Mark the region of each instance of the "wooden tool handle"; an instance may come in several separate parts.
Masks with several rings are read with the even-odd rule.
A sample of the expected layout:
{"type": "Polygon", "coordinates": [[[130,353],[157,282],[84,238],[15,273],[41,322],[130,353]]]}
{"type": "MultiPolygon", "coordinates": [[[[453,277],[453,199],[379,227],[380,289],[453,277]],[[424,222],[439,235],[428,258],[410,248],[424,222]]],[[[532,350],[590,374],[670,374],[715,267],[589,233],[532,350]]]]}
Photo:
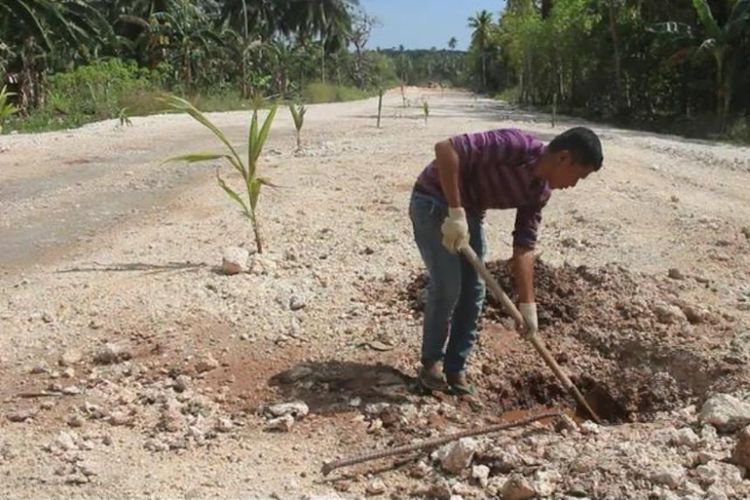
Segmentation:
{"type": "MultiPolygon", "coordinates": [[[[459,250],[484,280],[493,295],[501,302],[508,314],[515,320],[516,324],[524,324],[525,322],[522,315],[483,263],[478,257],[472,248],[468,246],[464,246],[459,250]]],[[[577,401],[580,405],[584,407],[596,423],[601,423],[599,417],[588,404],[583,396],[568,377],[561,369],[546,347],[538,336],[534,335],[525,338],[529,340],[559,381],[577,401]]]]}

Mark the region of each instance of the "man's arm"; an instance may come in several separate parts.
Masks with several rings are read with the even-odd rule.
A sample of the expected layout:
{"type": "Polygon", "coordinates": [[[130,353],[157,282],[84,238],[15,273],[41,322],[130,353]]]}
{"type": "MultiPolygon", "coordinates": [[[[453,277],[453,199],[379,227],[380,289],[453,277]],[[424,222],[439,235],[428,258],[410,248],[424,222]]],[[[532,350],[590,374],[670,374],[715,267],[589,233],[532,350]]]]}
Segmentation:
{"type": "Polygon", "coordinates": [[[513,233],[514,249],[514,275],[516,288],[519,298],[519,309],[524,319],[524,325],[516,325],[522,334],[528,336],[536,336],[538,329],[538,322],[534,289],[534,249],[536,244],[538,229],[542,216],[541,212],[546,201],[536,206],[520,207],[517,211],[515,229],[513,233]]]}
{"type": "Polygon", "coordinates": [[[516,288],[519,298],[519,303],[535,303],[534,282],[534,264],[535,254],[533,248],[528,248],[516,246],[513,251],[514,279],[516,288]]]}
{"type": "Polygon", "coordinates": [[[436,164],[442,189],[449,206],[453,208],[462,207],[461,203],[458,179],[459,166],[460,160],[458,154],[449,140],[445,140],[436,144],[435,148],[436,160],[436,164]]]}
{"type": "Polygon", "coordinates": [[[469,232],[465,212],[461,204],[458,176],[460,164],[460,158],[449,140],[438,143],[435,147],[437,167],[442,190],[448,204],[448,215],[441,225],[442,243],[447,250],[453,253],[460,251],[462,247],[469,245],[469,232]]]}

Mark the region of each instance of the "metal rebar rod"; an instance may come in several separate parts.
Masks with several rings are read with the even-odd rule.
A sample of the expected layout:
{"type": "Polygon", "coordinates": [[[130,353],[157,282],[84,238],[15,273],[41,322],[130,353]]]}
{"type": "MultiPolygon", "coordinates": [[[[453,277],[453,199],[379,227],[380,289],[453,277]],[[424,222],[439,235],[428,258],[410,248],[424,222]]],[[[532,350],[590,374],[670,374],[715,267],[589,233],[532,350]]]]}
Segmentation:
{"type": "Polygon", "coordinates": [[[548,418],[561,417],[562,413],[557,411],[538,414],[527,418],[505,423],[493,425],[477,429],[468,430],[442,437],[427,440],[386,450],[375,451],[336,461],[325,462],[322,469],[322,474],[327,475],[332,471],[339,468],[406,453],[436,447],[459,439],[497,432],[515,427],[526,425],[536,421],[548,418]]]}

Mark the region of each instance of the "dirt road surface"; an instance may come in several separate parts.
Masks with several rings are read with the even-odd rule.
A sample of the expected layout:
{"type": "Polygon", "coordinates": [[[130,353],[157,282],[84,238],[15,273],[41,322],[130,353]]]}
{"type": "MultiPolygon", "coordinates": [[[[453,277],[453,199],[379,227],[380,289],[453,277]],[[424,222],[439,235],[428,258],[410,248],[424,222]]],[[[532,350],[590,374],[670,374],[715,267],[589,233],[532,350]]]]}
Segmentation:
{"type": "MultiPolygon", "coordinates": [[[[0,496],[6,498],[55,497],[270,497],[358,496],[507,497],[527,488],[542,496],[631,496],[739,498],[750,494],[746,470],[732,458],[739,430],[750,422],[750,193],[750,149],[561,119],[553,130],[548,117],[458,92],[408,88],[406,109],[397,90],[385,95],[382,129],[376,128],[377,100],[309,106],[303,131],[303,149],[297,152],[291,116],[281,108],[258,168],[279,187],[262,192],[259,210],[267,252],[250,257],[250,271],[230,277],[220,272],[222,250],[229,246],[254,247],[251,228],[215,183],[217,163],[186,165],[160,162],[175,154],[220,149],[213,135],[186,116],[168,115],[132,118],[133,126],[120,130],[112,120],[69,131],[0,137],[0,496]],[[543,408],[573,408],[532,349],[516,339],[501,315],[488,306],[471,372],[480,389],[475,398],[420,394],[414,386],[420,331],[420,297],[425,281],[407,213],[411,185],[432,155],[435,142],[458,133],[501,127],[521,127],[549,140],[569,126],[588,125],[601,134],[605,167],[574,189],[554,193],[543,220],[539,287],[544,337],[574,380],[595,394],[611,426],[540,424],[460,445],[472,451],[468,462],[425,453],[343,469],[324,478],[319,472],[323,461],[528,414],[543,408]],[[719,418],[704,407],[705,401],[729,409],[719,418]],[[289,430],[268,430],[272,416],[293,413],[275,424],[289,430]],[[429,99],[431,115],[425,126],[420,100],[429,99]],[[274,403],[304,402],[291,409],[273,408],[274,403]]],[[[489,259],[500,277],[511,248],[512,211],[488,214],[489,259]]],[[[248,112],[210,114],[237,145],[247,136],[248,112]]],[[[226,180],[238,187],[238,177],[221,165],[226,180]]]]}

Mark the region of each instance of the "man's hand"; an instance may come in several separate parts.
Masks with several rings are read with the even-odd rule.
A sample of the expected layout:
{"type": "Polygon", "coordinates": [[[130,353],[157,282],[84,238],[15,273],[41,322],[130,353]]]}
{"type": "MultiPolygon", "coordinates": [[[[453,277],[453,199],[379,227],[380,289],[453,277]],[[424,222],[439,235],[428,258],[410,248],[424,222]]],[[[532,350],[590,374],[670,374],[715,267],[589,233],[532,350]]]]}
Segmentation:
{"type": "Polygon", "coordinates": [[[446,249],[452,253],[456,253],[461,248],[469,244],[469,232],[464,209],[460,207],[450,207],[448,216],[445,219],[441,227],[442,235],[442,242],[446,249]]]}
{"type": "Polygon", "coordinates": [[[524,320],[524,325],[517,325],[519,333],[526,338],[530,338],[537,335],[538,331],[538,321],[536,303],[519,303],[519,310],[524,320]]]}

